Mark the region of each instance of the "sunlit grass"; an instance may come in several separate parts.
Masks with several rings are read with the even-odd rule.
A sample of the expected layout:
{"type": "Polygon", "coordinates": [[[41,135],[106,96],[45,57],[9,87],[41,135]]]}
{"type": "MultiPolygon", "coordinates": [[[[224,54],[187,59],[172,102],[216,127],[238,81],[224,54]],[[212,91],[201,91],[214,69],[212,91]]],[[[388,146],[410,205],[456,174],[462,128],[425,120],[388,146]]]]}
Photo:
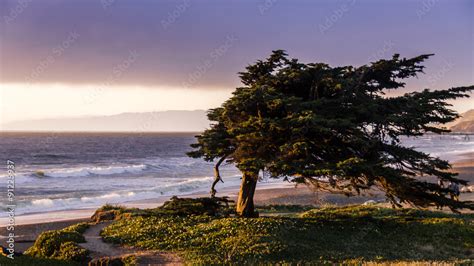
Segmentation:
{"type": "Polygon", "coordinates": [[[206,216],[137,216],[118,221],[104,229],[102,235],[107,241],[150,249],[176,251],[191,263],[201,263],[205,264],[218,262],[249,263],[265,262],[270,263],[310,263],[362,261],[458,261],[473,258],[474,240],[473,216],[449,214],[409,209],[396,210],[385,208],[362,206],[317,209],[304,212],[298,217],[265,217],[249,219],[233,218],[217,218],[206,216]]]}

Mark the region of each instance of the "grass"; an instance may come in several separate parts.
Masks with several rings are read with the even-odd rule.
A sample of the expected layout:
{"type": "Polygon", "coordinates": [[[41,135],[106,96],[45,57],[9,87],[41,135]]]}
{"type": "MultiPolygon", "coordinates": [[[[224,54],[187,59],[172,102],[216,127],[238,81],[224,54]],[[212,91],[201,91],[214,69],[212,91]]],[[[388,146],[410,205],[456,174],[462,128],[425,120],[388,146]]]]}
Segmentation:
{"type": "MultiPolygon", "coordinates": [[[[461,215],[406,209],[396,210],[371,206],[349,206],[340,208],[325,208],[306,211],[295,217],[264,217],[248,219],[232,218],[219,218],[206,215],[173,216],[155,215],[138,215],[117,221],[104,229],[102,235],[106,241],[145,248],[180,252],[187,262],[193,264],[215,264],[216,262],[245,264],[262,263],[322,263],[347,262],[356,263],[368,261],[382,262],[411,261],[471,261],[474,257],[474,215],[461,215]]],[[[301,211],[307,208],[273,206],[259,209],[278,212],[301,211]]]]}
{"type": "Polygon", "coordinates": [[[273,216],[277,215],[282,216],[288,216],[293,217],[298,215],[299,213],[313,209],[314,209],[314,206],[308,205],[266,205],[264,206],[258,206],[256,207],[256,211],[262,215],[267,216],[273,216]]]}
{"type": "Polygon", "coordinates": [[[256,210],[260,213],[297,213],[307,211],[315,208],[313,207],[315,206],[307,205],[266,205],[262,206],[256,206],[256,210]]]}
{"type": "MultiPolygon", "coordinates": [[[[214,212],[195,212],[209,202],[204,201],[173,199],[167,206],[149,210],[129,209],[118,206],[107,205],[97,210],[98,217],[105,217],[112,212],[116,221],[104,229],[101,234],[106,241],[126,245],[135,246],[147,249],[178,252],[190,264],[334,264],[388,263],[396,265],[404,265],[408,262],[462,263],[474,265],[474,214],[461,215],[411,209],[394,209],[371,206],[356,205],[343,207],[328,207],[316,209],[309,206],[288,205],[276,205],[256,207],[259,212],[267,216],[258,218],[244,219],[229,216],[227,207],[217,206],[214,212]]],[[[84,241],[82,234],[87,228],[89,224],[81,223],[60,230],[48,231],[41,234],[25,255],[16,257],[14,261],[0,256],[0,265],[78,265],[88,260],[88,251],[76,244],[84,241]]],[[[128,265],[136,265],[136,258],[131,256],[123,261],[128,265]]]]}

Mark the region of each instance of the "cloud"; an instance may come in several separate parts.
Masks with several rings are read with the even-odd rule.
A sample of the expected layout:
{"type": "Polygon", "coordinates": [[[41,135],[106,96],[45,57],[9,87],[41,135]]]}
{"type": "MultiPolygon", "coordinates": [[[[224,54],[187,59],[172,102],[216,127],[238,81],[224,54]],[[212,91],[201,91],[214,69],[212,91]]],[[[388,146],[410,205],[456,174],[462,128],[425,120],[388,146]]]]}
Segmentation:
{"type": "MultiPolygon", "coordinates": [[[[196,1],[184,0],[146,1],[142,0],[130,1],[106,0],[61,1],[51,0],[35,1],[27,0],[8,0],[0,2],[1,68],[0,83],[24,83],[105,84],[129,58],[131,52],[140,55],[114,79],[114,84],[145,86],[151,88],[162,86],[192,89],[210,89],[233,88],[239,85],[238,72],[243,70],[245,66],[267,56],[273,49],[287,49],[290,55],[301,59],[306,62],[326,62],[332,65],[365,64],[372,55],[378,54],[388,40],[396,45],[389,52],[409,56],[434,52],[443,59],[452,61],[454,66],[444,78],[449,81],[456,72],[458,81],[467,80],[472,73],[472,57],[466,56],[472,49],[472,40],[468,33],[472,28],[471,14],[474,6],[468,1],[441,2],[421,19],[415,12],[422,6],[422,2],[382,3],[355,2],[351,9],[323,34],[318,31],[318,26],[341,5],[332,1],[312,2],[277,1],[262,12],[263,1],[226,1],[208,0],[196,1]],[[216,51],[226,51],[215,58],[216,51]]],[[[389,53],[383,53],[383,57],[390,57],[389,53]]]]}
{"type": "MultiPolygon", "coordinates": [[[[27,2],[19,9],[17,1],[2,2],[3,23],[1,28],[2,44],[1,62],[8,62],[8,66],[2,69],[2,82],[11,83],[25,82],[30,83],[47,83],[51,82],[70,83],[102,83],[115,72],[116,68],[126,60],[132,51],[140,55],[131,67],[124,71],[120,80],[122,84],[151,86],[158,85],[181,86],[199,67],[202,61],[211,56],[215,50],[225,44],[230,36],[234,36],[231,29],[206,29],[212,21],[207,21],[205,25],[188,28],[179,24],[190,10],[181,10],[180,17],[168,17],[181,5],[179,1],[166,1],[160,4],[147,1],[141,4],[108,1],[105,9],[98,1],[77,1],[67,2],[53,1],[27,2]],[[164,20],[168,23],[166,29],[162,25],[164,20]],[[195,36],[199,31],[201,36],[195,36]]],[[[219,57],[194,86],[199,87],[222,87],[222,85],[237,84],[236,69],[234,50],[230,49],[225,54],[219,57]]],[[[193,7],[188,3],[188,9],[193,7]]]]}

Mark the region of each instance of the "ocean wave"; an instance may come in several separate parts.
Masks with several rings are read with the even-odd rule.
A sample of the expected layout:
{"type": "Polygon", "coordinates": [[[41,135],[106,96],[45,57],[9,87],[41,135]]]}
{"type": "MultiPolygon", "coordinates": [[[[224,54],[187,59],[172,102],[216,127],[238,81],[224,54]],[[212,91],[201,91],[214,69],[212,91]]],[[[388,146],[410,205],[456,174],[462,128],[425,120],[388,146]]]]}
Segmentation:
{"type": "Polygon", "coordinates": [[[58,154],[35,154],[31,156],[38,158],[55,159],[70,159],[71,157],[66,155],[58,154]]]}
{"type": "Polygon", "coordinates": [[[189,168],[209,165],[210,164],[201,160],[188,157],[170,157],[168,158],[148,158],[144,160],[140,161],[142,163],[146,165],[151,168],[160,169],[172,169],[189,168]]]}
{"type": "Polygon", "coordinates": [[[146,170],[147,166],[143,164],[138,165],[115,166],[93,167],[78,168],[55,170],[51,171],[43,172],[45,177],[82,177],[94,175],[109,175],[129,173],[137,173],[146,170]]]}
{"type": "MultiPolygon", "coordinates": [[[[100,189],[85,195],[79,195],[71,197],[40,196],[36,196],[27,200],[21,200],[17,202],[16,214],[21,215],[39,212],[57,211],[79,209],[97,208],[105,204],[120,204],[142,200],[159,199],[166,199],[174,195],[178,196],[189,195],[195,193],[208,193],[213,179],[211,176],[203,176],[199,177],[193,177],[182,179],[177,178],[165,179],[154,179],[155,184],[151,184],[147,187],[127,189],[108,190],[99,185],[100,189]]],[[[233,175],[224,177],[225,183],[219,183],[217,190],[221,191],[228,188],[235,188],[239,186],[241,182],[241,175],[233,175]]],[[[265,186],[272,185],[279,187],[283,184],[290,185],[280,179],[264,178],[258,182],[265,186]]],[[[79,187],[81,180],[70,179],[71,186],[75,187],[79,187]]],[[[7,212],[1,212],[0,217],[4,217],[7,212]]],[[[4,204],[0,203],[0,208],[5,208],[4,204]]],[[[129,182],[137,182],[134,180],[129,180],[129,182]]]]}
{"type": "MultiPolygon", "coordinates": [[[[152,158],[130,161],[126,164],[120,165],[113,162],[99,166],[95,165],[58,165],[52,168],[37,168],[33,166],[23,167],[24,171],[16,173],[16,183],[32,182],[46,178],[58,178],[100,176],[105,176],[129,174],[135,175],[144,172],[144,174],[152,174],[161,177],[180,176],[187,177],[197,172],[202,173],[212,169],[212,163],[204,162],[203,161],[187,157],[172,157],[168,158],[152,158]]],[[[226,171],[227,168],[231,171],[236,169],[224,165],[221,170],[226,171]]],[[[7,174],[0,174],[0,181],[7,179],[7,174]]]]}
{"type": "MultiPolygon", "coordinates": [[[[64,168],[44,169],[46,170],[39,169],[35,170],[31,170],[27,172],[22,172],[16,173],[15,178],[15,183],[20,184],[30,182],[34,182],[41,179],[48,178],[63,178],[76,177],[101,176],[105,176],[125,174],[134,174],[139,173],[146,170],[149,166],[142,164],[136,165],[111,166],[91,167],[84,166],[78,167],[64,168]]],[[[4,174],[5,175],[0,175],[0,180],[6,180],[9,176],[4,174]]]]}
{"type": "MultiPolygon", "coordinates": [[[[112,191],[101,194],[67,198],[38,198],[19,204],[16,211],[18,215],[36,212],[40,209],[42,212],[49,211],[56,211],[73,209],[96,208],[105,204],[118,204],[133,201],[151,199],[155,199],[163,196],[167,197],[175,195],[186,195],[198,192],[206,192],[209,188],[213,178],[208,176],[204,177],[187,178],[181,181],[169,183],[165,183],[144,189],[131,191],[112,191]]],[[[239,175],[227,179],[225,185],[226,187],[239,185],[240,181],[239,175]]]]}
{"type": "MultiPolygon", "coordinates": [[[[35,177],[31,175],[33,174],[27,173],[18,173],[14,175],[14,178],[15,184],[21,184],[33,181],[35,180],[35,177]]],[[[4,183],[6,183],[9,178],[9,176],[7,175],[0,175],[0,181],[4,183]]]]}

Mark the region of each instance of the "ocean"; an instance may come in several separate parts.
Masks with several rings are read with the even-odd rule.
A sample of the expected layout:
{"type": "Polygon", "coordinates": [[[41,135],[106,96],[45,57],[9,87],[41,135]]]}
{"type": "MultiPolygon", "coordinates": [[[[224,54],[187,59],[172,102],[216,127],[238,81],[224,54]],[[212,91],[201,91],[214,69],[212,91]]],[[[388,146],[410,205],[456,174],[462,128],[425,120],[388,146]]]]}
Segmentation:
{"type": "MultiPolygon", "coordinates": [[[[191,150],[189,145],[194,142],[196,133],[22,133],[0,133],[0,154],[3,164],[0,168],[0,185],[5,189],[0,189],[1,208],[6,209],[7,203],[7,160],[15,162],[15,202],[17,215],[40,212],[98,207],[106,203],[117,204],[130,201],[152,199],[161,196],[183,195],[200,192],[208,193],[213,177],[213,163],[187,157],[185,153],[191,150]]],[[[426,135],[421,137],[403,139],[403,144],[445,159],[453,161],[460,159],[460,155],[474,151],[474,136],[454,135],[426,135]]],[[[238,171],[233,165],[223,165],[220,172],[226,183],[219,183],[218,189],[240,185],[240,176],[238,171]]],[[[264,179],[263,182],[271,182],[277,184],[282,181],[264,179]]],[[[5,217],[8,213],[2,212],[0,217],[5,217]]]]}

